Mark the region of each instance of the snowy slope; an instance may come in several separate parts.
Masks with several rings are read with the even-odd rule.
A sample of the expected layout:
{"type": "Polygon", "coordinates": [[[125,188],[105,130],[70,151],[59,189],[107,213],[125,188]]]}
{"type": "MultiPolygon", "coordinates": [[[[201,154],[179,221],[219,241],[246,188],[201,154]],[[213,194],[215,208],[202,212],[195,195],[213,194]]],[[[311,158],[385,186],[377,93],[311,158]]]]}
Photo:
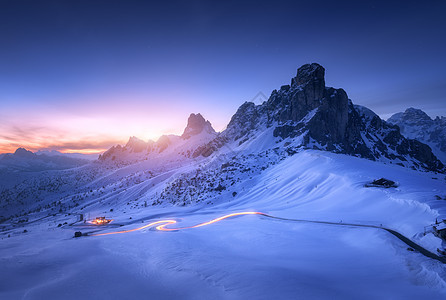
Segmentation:
{"type": "MultiPolygon", "coordinates": [[[[211,297],[218,299],[289,299],[297,296],[316,299],[337,298],[346,299],[407,298],[411,299],[424,298],[441,299],[446,293],[445,275],[443,264],[407,250],[408,246],[383,230],[275,220],[259,216],[244,216],[226,220],[204,227],[173,232],[163,232],[147,229],[124,234],[72,239],[73,231],[94,232],[98,230],[82,223],[57,227],[59,223],[76,221],[76,216],[62,214],[52,218],[2,231],[0,254],[5,271],[0,272],[2,284],[1,297],[9,299],[45,299],[52,298],[77,299],[81,297],[110,297],[114,299],[129,297],[204,299],[211,297]]],[[[237,189],[238,194],[219,201],[216,195],[214,206],[203,202],[186,206],[163,205],[131,208],[126,205],[116,206],[111,213],[106,202],[98,203],[90,212],[105,213],[124,227],[109,226],[98,232],[107,232],[135,228],[151,221],[174,218],[183,226],[197,224],[231,212],[251,210],[286,218],[380,225],[395,229],[428,248],[438,247],[442,243],[430,234],[423,236],[424,226],[432,223],[436,218],[446,218],[445,200],[437,200],[436,195],[446,196],[443,176],[432,179],[434,175],[338,154],[308,150],[287,157],[254,176],[237,189]],[[391,189],[365,188],[363,184],[382,176],[398,181],[400,187],[391,189]]],[[[252,164],[260,162],[257,158],[248,157],[252,164]]],[[[129,194],[126,201],[134,200],[133,195],[129,194]]]]}

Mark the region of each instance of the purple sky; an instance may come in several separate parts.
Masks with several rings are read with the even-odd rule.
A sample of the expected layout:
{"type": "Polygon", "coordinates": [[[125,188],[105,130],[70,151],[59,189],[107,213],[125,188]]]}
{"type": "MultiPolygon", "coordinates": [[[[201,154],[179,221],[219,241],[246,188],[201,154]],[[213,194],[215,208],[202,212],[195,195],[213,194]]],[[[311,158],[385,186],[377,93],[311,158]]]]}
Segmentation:
{"type": "Polygon", "coordinates": [[[446,78],[445,1],[229,1],[173,1],[154,3],[150,1],[36,1],[2,0],[0,4],[0,152],[9,152],[21,145],[34,150],[43,148],[67,151],[100,151],[116,143],[123,143],[132,135],[152,140],[165,133],[181,133],[191,112],[200,112],[219,130],[223,129],[240,104],[253,99],[260,91],[268,96],[272,90],[289,83],[299,65],[316,61],[326,67],[326,85],[344,88],[354,103],[367,106],[385,118],[408,107],[422,108],[431,116],[446,115],[446,78]]]}

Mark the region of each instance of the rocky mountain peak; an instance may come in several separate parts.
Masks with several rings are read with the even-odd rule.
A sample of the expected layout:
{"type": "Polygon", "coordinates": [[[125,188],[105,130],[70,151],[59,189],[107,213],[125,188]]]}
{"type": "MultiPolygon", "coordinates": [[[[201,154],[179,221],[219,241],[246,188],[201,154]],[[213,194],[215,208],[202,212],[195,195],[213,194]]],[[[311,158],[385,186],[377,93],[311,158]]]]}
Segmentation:
{"type": "Polygon", "coordinates": [[[303,85],[307,84],[311,82],[315,82],[321,84],[325,87],[325,78],[324,80],[325,73],[325,69],[320,65],[316,63],[312,63],[310,64],[306,64],[298,68],[296,77],[292,78],[291,85],[303,85]]]}
{"type": "Polygon", "coordinates": [[[405,109],[407,110],[403,113],[403,117],[406,119],[415,119],[427,121],[431,121],[431,119],[425,112],[420,109],[416,109],[411,107],[412,108],[405,109]]]}
{"type": "MultiPolygon", "coordinates": [[[[328,151],[388,162],[408,167],[439,172],[445,171],[444,165],[437,158],[427,145],[415,140],[407,139],[400,133],[400,128],[384,121],[372,111],[364,107],[354,105],[344,90],[325,86],[325,69],[317,63],[303,65],[297,71],[297,75],[292,80],[290,85],[286,85],[272,92],[268,100],[260,105],[256,105],[252,103],[244,103],[232,118],[226,130],[206,146],[206,151],[200,151],[208,156],[228,141],[237,141],[241,144],[258,136],[260,132],[272,127],[272,134],[277,143],[285,140],[289,143],[295,142],[294,147],[301,149],[309,148],[328,151]]],[[[408,112],[419,114],[414,108],[408,112]]],[[[425,118],[424,114],[419,115],[425,118]]]]}
{"type": "Polygon", "coordinates": [[[411,107],[402,112],[397,113],[391,116],[387,121],[394,124],[403,123],[417,123],[421,124],[421,123],[425,124],[430,123],[433,121],[425,112],[420,109],[413,108],[411,107]]]}
{"type": "Polygon", "coordinates": [[[278,91],[274,90],[266,104],[269,117],[279,123],[274,132],[275,136],[279,136],[283,138],[300,135],[302,134],[303,124],[309,122],[309,135],[316,140],[329,140],[331,144],[340,142],[344,139],[348,121],[348,117],[349,103],[347,94],[344,90],[325,87],[325,78],[324,80],[325,69],[317,63],[313,63],[304,65],[298,69],[297,76],[292,79],[291,87],[286,88],[282,88],[278,91]]]}
{"type": "Polygon", "coordinates": [[[204,117],[199,113],[197,114],[191,113],[188,119],[188,122],[186,127],[181,137],[184,139],[188,139],[192,136],[199,134],[204,130],[209,133],[215,133],[215,131],[212,126],[210,122],[204,119],[204,117]]]}
{"type": "Polygon", "coordinates": [[[419,109],[411,108],[407,108],[404,112],[400,112],[393,115],[388,119],[388,122],[397,125],[400,129],[402,134],[407,137],[425,143],[430,146],[437,157],[444,162],[446,162],[446,119],[443,117],[436,117],[435,119],[431,119],[425,112],[419,109]]]}
{"type": "Polygon", "coordinates": [[[134,136],[133,136],[129,138],[129,140],[125,146],[126,149],[129,149],[134,152],[141,152],[147,148],[148,144],[148,143],[134,136]]]}

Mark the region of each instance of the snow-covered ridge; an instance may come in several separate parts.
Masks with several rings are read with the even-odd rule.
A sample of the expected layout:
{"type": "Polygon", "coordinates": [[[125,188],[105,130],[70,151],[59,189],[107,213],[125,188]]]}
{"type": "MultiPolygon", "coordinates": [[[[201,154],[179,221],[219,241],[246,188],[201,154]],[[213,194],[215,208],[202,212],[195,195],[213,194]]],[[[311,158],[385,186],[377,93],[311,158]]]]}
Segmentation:
{"type": "Polygon", "coordinates": [[[409,108],[404,112],[396,113],[386,121],[399,127],[403,135],[411,139],[415,139],[430,146],[437,157],[444,163],[446,163],[446,117],[442,116],[438,116],[434,119],[430,118],[425,112],[419,109],[409,108]]]}
{"type": "Polygon", "coordinates": [[[63,154],[57,151],[51,152],[43,152],[43,151],[34,153],[23,148],[19,148],[13,153],[3,154],[0,158],[0,170],[13,172],[14,171],[30,171],[59,170],[77,167],[87,164],[92,160],[91,157],[80,155],[82,154],[63,154]]]}
{"type": "Polygon", "coordinates": [[[131,137],[125,146],[118,145],[111,148],[99,156],[99,161],[106,163],[111,163],[121,165],[126,165],[135,163],[146,160],[182,160],[191,158],[196,149],[214,139],[217,135],[210,122],[205,120],[201,114],[192,114],[189,116],[186,128],[181,136],[171,135],[166,135],[162,136],[155,142],[150,140],[146,142],[135,137],[131,137]]]}
{"type": "MultiPolygon", "coordinates": [[[[273,128],[271,135],[277,141],[287,139],[289,144],[293,144],[295,150],[309,148],[341,153],[417,169],[438,172],[443,172],[445,168],[428,146],[419,141],[405,138],[400,132],[398,127],[386,122],[368,108],[353,104],[343,89],[337,89],[325,86],[325,69],[317,63],[300,66],[290,85],[284,85],[278,90],[274,90],[268,100],[260,105],[248,102],[241,105],[223,132],[216,134],[209,121],[205,120],[201,114],[191,114],[186,128],[181,136],[167,135],[155,142],[151,141],[146,142],[132,136],[125,146],[116,145],[100,156],[99,161],[122,165],[126,165],[149,159],[163,159],[168,156],[172,159],[207,157],[225,147],[244,144],[269,128],[273,128]]],[[[269,147],[275,147],[273,142],[269,147]]]]}

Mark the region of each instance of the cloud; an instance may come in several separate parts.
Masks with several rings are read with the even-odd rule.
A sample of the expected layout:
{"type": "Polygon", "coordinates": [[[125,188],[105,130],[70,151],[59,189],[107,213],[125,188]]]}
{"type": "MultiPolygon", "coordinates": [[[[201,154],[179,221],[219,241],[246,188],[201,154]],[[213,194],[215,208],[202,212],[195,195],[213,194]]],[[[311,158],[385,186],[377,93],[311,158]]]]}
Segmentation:
{"type": "Polygon", "coordinates": [[[27,107],[22,110],[16,110],[0,118],[0,152],[13,152],[18,147],[24,147],[30,150],[57,150],[65,152],[71,152],[75,151],[92,153],[93,151],[100,152],[114,145],[126,142],[129,136],[136,136],[144,140],[152,139],[156,141],[162,134],[181,133],[187,121],[188,113],[182,112],[158,112],[157,108],[149,109],[136,108],[132,106],[133,114],[120,107],[114,107],[112,112],[105,112],[93,109],[87,114],[80,114],[65,110],[58,111],[38,108],[32,109],[27,107]]]}
{"type": "Polygon", "coordinates": [[[97,150],[97,152],[101,152],[109,148],[114,145],[118,144],[122,141],[114,140],[102,140],[92,141],[79,140],[75,141],[55,143],[43,145],[35,150],[56,150],[64,152],[69,151],[71,152],[77,150],[81,152],[87,151],[89,152],[97,150]]]}
{"type": "Polygon", "coordinates": [[[5,124],[5,122],[1,122],[4,124],[0,124],[0,138],[12,141],[14,141],[31,140],[35,138],[35,136],[44,131],[44,128],[40,126],[37,127],[33,126],[27,126],[21,127],[11,124],[5,124]]]}
{"type": "Polygon", "coordinates": [[[32,151],[43,150],[56,150],[64,152],[101,152],[118,143],[122,143],[122,140],[117,138],[105,137],[102,135],[79,136],[66,130],[51,128],[43,126],[37,126],[26,124],[20,126],[13,124],[7,124],[7,122],[0,122],[0,153],[14,152],[17,148],[22,147],[32,151]]]}

